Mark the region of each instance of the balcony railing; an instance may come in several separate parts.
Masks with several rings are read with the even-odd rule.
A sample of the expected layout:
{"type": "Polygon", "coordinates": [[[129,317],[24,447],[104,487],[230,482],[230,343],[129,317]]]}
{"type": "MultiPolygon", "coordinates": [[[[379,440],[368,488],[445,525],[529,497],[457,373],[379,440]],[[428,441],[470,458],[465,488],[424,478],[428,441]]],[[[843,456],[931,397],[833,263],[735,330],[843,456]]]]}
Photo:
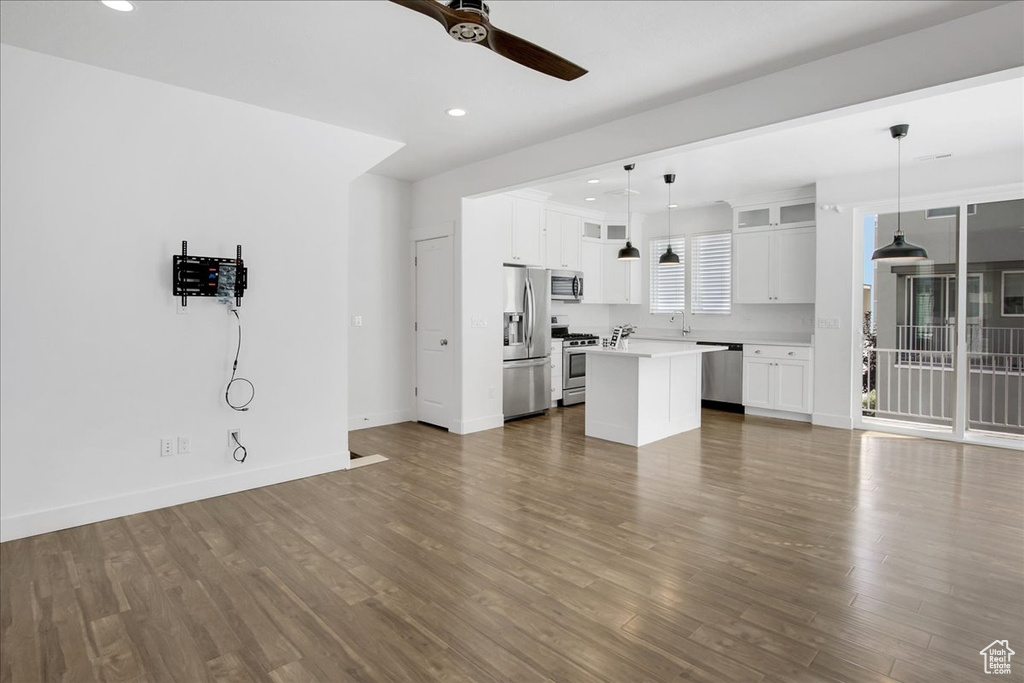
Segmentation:
{"type": "MultiPolygon", "coordinates": [[[[955,330],[954,326],[903,326],[896,328],[896,348],[865,347],[863,363],[863,415],[938,425],[951,425],[956,393],[953,369],[955,358],[955,330]]],[[[968,424],[969,428],[1024,434],[1024,328],[997,328],[967,325],[966,336],[968,375],[967,388],[968,424]]]]}
{"type": "MultiPolygon", "coordinates": [[[[892,349],[900,352],[895,358],[896,363],[909,367],[932,366],[949,369],[953,367],[956,334],[954,325],[931,326],[911,325],[897,325],[895,331],[895,345],[892,349]]],[[[1024,329],[987,327],[977,324],[968,324],[966,328],[966,345],[971,369],[1019,369],[1024,358],[1024,329]]]]}

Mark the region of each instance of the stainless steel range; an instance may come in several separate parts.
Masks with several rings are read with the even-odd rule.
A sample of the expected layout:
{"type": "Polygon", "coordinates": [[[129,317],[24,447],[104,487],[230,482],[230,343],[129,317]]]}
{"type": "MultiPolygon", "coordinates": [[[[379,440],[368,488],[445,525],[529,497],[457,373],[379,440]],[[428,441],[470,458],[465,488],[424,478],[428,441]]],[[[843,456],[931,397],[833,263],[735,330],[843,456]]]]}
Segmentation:
{"type": "Polygon", "coordinates": [[[591,334],[577,333],[569,333],[567,324],[552,324],[552,338],[562,338],[563,356],[563,363],[562,367],[563,377],[563,405],[574,405],[585,401],[586,371],[586,347],[599,345],[599,337],[591,334]]]}

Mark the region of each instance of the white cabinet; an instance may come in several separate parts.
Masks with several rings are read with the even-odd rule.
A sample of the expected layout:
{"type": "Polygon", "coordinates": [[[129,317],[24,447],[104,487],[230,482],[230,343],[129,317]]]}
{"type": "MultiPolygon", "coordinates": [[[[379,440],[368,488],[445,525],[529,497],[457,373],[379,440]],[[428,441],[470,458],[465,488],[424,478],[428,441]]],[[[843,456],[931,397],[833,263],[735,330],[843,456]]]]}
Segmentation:
{"type": "Polygon", "coordinates": [[[584,239],[581,246],[582,257],[581,262],[581,269],[584,275],[584,290],[583,303],[601,303],[603,296],[602,288],[604,270],[603,265],[605,245],[600,241],[593,241],[584,239]]]}
{"type": "Polygon", "coordinates": [[[762,303],[815,303],[815,228],[801,228],[800,229],[766,230],[733,234],[733,301],[739,304],[762,303]]]}
{"type": "Polygon", "coordinates": [[[598,240],[602,238],[602,228],[601,224],[593,221],[583,221],[583,237],[589,239],[596,239],[598,240]]]}
{"type": "Polygon", "coordinates": [[[815,211],[815,200],[812,196],[785,201],[762,203],[746,206],[737,206],[734,210],[734,231],[758,230],[772,228],[794,228],[814,226],[816,222],[815,211]]]}
{"type": "Polygon", "coordinates": [[[551,376],[551,406],[554,407],[558,401],[562,399],[563,391],[563,349],[562,340],[551,341],[551,354],[550,358],[551,376]]]}
{"type": "Polygon", "coordinates": [[[621,243],[603,245],[604,252],[601,302],[607,304],[641,304],[641,261],[624,261],[617,258],[618,252],[623,247],[621,243]]]}
{"type": "Polygon", "coordinates": [[[811,414],[812,407],[811,348],[759,345],[745,345],[744,350],[743,375],[743,404],[747,407],[803,414],[811,414]]]}
{"type": "Polygon", "coordinates": [[[507,226],[505,244],[505,262],[510,264],[540,266],[544,266],[544,242],[543,205],[537,201],[519,198],[510,198],[510,221],[503,221],[507,226]]]}
{"type": "Polygon", "coordinates": [[[545,212],[546,267],[551,269],[572,270],[580,270],[581,262],[581,248],[583,225],[583,221],[581,217],[549,210],[545,212]]]}

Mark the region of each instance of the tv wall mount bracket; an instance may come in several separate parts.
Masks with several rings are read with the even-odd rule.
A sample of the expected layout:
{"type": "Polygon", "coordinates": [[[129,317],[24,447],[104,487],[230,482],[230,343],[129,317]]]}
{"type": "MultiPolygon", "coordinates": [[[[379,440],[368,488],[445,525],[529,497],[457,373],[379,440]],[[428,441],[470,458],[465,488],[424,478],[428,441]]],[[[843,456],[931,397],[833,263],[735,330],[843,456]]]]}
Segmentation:
{"type": "Polygon", "coordinates": [[[188,256],[187,241],[183,239],[181,254],[173,256],[173,294],[181,297],[181,307],[187,306],[188,297],[194,296],[227,298],[234,297],[236,306],[240,306],[242,297],[247,287],[247,271],[242,258],[242,245],[237,245],[235,258],[188,256]]]}

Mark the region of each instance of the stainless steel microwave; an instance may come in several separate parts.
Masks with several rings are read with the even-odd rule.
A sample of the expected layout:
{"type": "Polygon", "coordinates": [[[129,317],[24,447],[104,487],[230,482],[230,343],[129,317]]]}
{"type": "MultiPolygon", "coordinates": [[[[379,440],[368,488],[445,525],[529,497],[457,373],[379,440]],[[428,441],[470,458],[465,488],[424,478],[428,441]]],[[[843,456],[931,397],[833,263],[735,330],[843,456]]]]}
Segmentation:
{"type": "Polygon", "coordinates": [[[582,302],[584,294],[583,273],[579,271],[559,270],[550,270],[550,292],[552,301],[582,302]]]}

